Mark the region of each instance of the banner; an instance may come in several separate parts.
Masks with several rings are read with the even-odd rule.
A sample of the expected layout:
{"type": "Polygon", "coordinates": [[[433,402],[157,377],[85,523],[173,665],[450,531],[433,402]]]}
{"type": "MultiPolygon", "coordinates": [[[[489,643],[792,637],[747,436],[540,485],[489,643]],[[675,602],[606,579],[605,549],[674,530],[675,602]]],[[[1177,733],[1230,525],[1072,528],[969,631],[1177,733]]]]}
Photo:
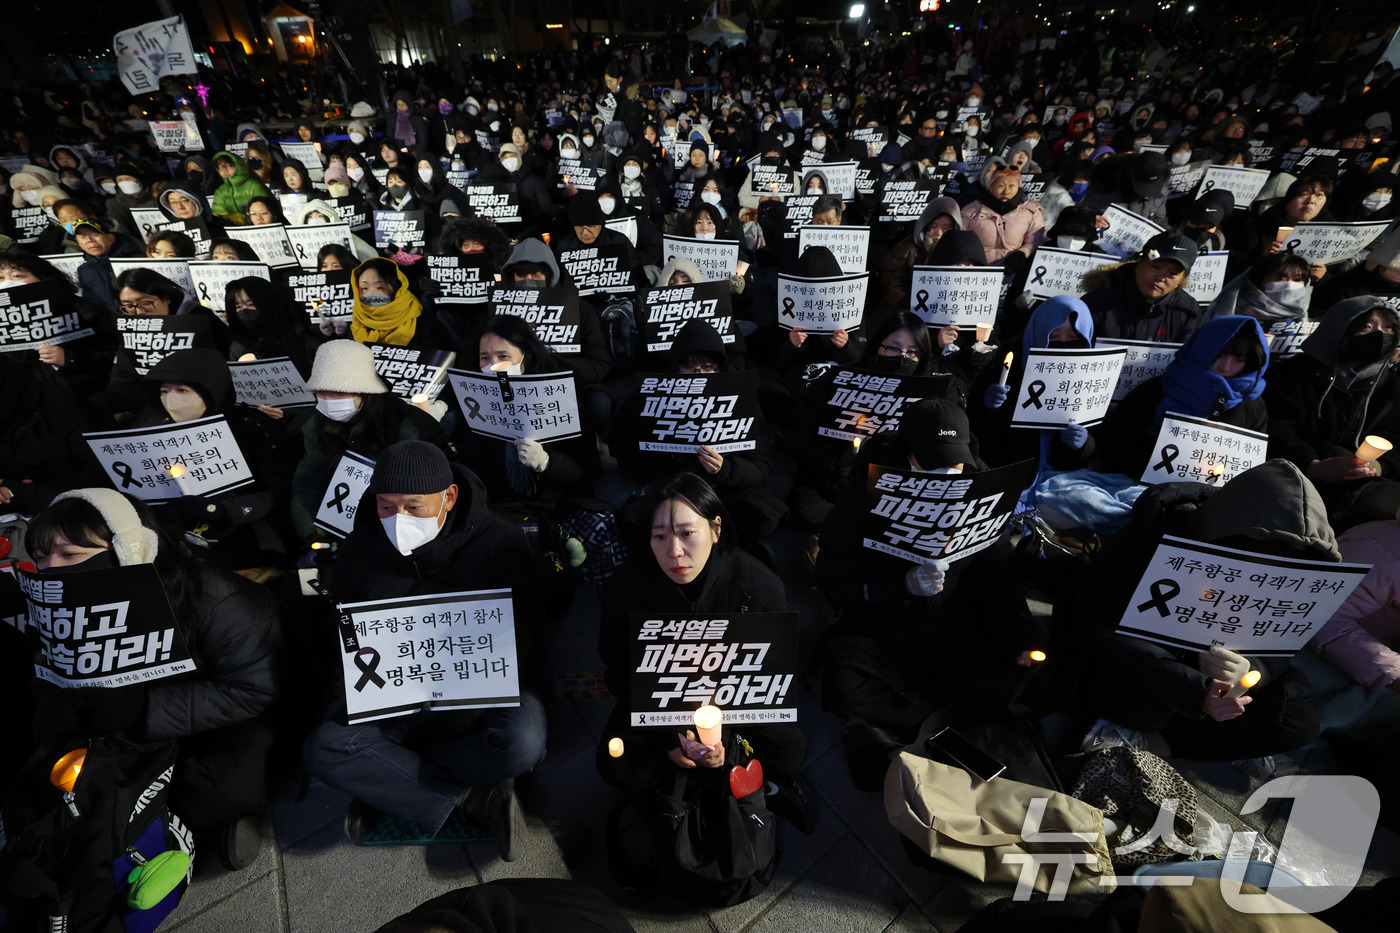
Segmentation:
{"type": "Polygon", "coordinates": [[[73,294],[58,281],[40,281],[0,290],[0,353],[36,350],[43,345],[59,345],[95,334],[94,328],[85,326],[79,314],[73,294]]]}
{"type": "Polygon", "coordinates": [[[260,259],[276,269],[296,268],[300,265],[297,257],[293,252],[284,226],[280,224],[269,224],[254,226],[238,226],[230,225],[226,227],[226,234],[232,238],[248,243],[253,249],[260,259]]]}
{"type": "Polygon", "coordinates": [[[756,449],[762,423],[757,392],[757,373],[752,371],[675,375],[640,376],[639,395],[641,404],[638,450],[691,454],[706,445],[719,454],[756,449]]]}
{"type": "Polygon", "coordinates": [[[1094,269],[1119,263],[1120,259],[1113,255],[1061,249],[1041,246],[1033,254],[1030,265],[1031,273],[1024,289],[1033,296],[1044,299],[1061,295],[1081,297],[1088,291],[1083,287],[1083,277],[1094,269]]]}
{"type": "Polygon", "coordinates": [[[302,270],[314,270],[318,268],[318,254],[323,247],[329,244],[341,245],[353,255],[354,251],[353,238],[348,223],[325,223],[285,226],[284,231],[292,253],[302,270]]]}
{"type": "Polygon", "coordinates": [[[996,542],[1017,506],[1022,492],[1034,483],[1037,473],[1036,460],[1027,460],[1005,467],[984,472],[932,476],[918,471],[892,469],[869,463],[867,482],[867,503],[869,508],[864,521],[863,547],[917,563],[931,563],[938,559],[953,561],[975,554],[996,542]]]}
{"type": "Polygon", "coordinates": [[[1198,198],[1208,192],[1218,188],[1230,191],[1235,199],[1235,209],[1247,209],[1258,196],[1272,173],[1268,169],[1239,166],[1225,166],[1212,164],[1205,172],[1197,194],[1198,198]]]}
{"type": "Polygon", "coordinates": [[[437,594],[339,605],[340,628],[347,721],[352,724],[395,717],[425,710],[519,707],[521,693],[511,590],[500,589],[437,594]]]}
{"type": "Polygon", "coordinates": [[[519,195],[514,184],[469,185],[465,190],[470,207],[478,216],[498,224],[519,223],[523,220],[519,195]]]}
{"type": "Polygon", "coordinates": [[[810,247],[823,246],[829,249],[835,256],[843,274],[852,275],[866,271],[866,264],[869,248],[871,232],[869,226],[854,226],[806,225],[799,229],[799,256],[810,247]]]}
{"type": "Polygon", "coordinates": [[[228,362],[235,390],[237,403],[253,407],[266,405],[282,409],[290,409],[315,406],[316,398],[307,388],[302,375],[288,357],[271,357],[249,361],[228,362]]]}
{"type": "Polygon", "coordinates": [[[311,182],[319,184],[323,181],[324,177],[320,153],[315,142],[305,142],[298,140],[281,140],[277,144],[283,155],[289,159],[295,159],[300,162],[311,182]]]}
{"type": "Polygon", "coordinates": [[[790,166],[784,165],[775,166],[759,164],[755,164],[751,170],[750,193],[762,196],[790,196],[796,193],[794,174],[790,166]]]}
{"type": "MultiPolygon", "coordinates": [[[[114,283],[121,274],[129,269],[146,269],[157,273],[168,279],[188,294],[193,296],[195,291],[189,268],[189,259],[161,259],[140,257],[110,258],[114,283]]],[[[171,311],[175,312],[176,308],[172,306],[171,311]]]]}
{"type": "Polygon", "coordinates": [[[799,672],[798,613],[741,613],[714,618],[660,616],[632,613],[633,628],[630,726],[634,727],[661,726],[683,729],[693,728],[695,709],[704,704],[721,707],[726,725],[797,722],[796,678],[799,672]]]}
{"type": "Polygon", "coordinates": [[[186,25],[182,17],[177,16],[166,19],[148,22],[140,26],[117,33],[113,39],[113,50],[117,57],[117,66],[122,82],[130,93],[137,96],[159,93],[159,79],[171,75],[196,74],[196,66],[186,25]]]}
{"type": "Polygon", "coordinates": [[[375,462],[356,453],[347,450],[340,459],[329,481],[314,520],[315,525],[341,538],[347,538],[353,529],[356,513],[371,483],[375,462]]]}
{"type": "Polygon", "coordinates": [[[995,323],[1001,302],[1002,270],[998,268],[983,268],[959,266],[914,266],[910,291],[910,311],[935,328],[951,325],[970,327],[980,323],[995,323]]]}
{"type": "Polygon", "coordinates": [[[41,255],[40,258],[48,262],[61,272],[75,287],[79,287],[78,272],[87,258],[85,253],[66,253],[41,255]]]}
{"type": "Polygon", "coordinates": [[[141,564],[42,576],[22,565],[12,569],[27,605],[19,631],[35,630],[41,653],[34,666],[36,678],[62,688],[109,688],[148,683],[195,671],[196,665],[176,621],[154,564],[141,564]]]}
{"type": "Polygon", "coordinates": [[[1102,214],[1109,222],[1108,228],[1100,231],[1095,245],[1113,256],[1124,258],[1135,256],[1149,239],[1166,229],[1146,218],[1115,204],[1110,204],[1102,214]]]}
{"type": "Polygon", "coordinates": [[[818,416],[817,435],[860,443],[879,433],[897,430],[903,411],[911,404],[923,398],[952,398],[956,396],[955,378],[950,373],[925,376],[904,376],[844,368],[833,368],[821,377],[821,384],[814,384],[811,390],[816,397],[823,397],[823,405],[818,416]]]}
{"type": "Polygon", "coordinates": [[[1208,305],[1218,297],[1225,284],[1227,263],[1229,256],[1228,250],[1209,252],[1200,252],[1189,272],[1189,293],[1199,304],[1208,305]]]}
{"type": "Polygon", "coordinates": [[[830,334],[839,329],[852,330],[860,327],[863,318],[870,273],[856,275],[806,278],[792,275],[780,274],[778,285],[779,325],[786,331],[802,326],[810,334],[830,334]]]}
{"type": "Polygon", "coordinates": [[[556,353],[565,354],[582,354],[581,319],[576,290],[562,286],[549,287],[538,289],[496,284],[489,290],[493,314],[521,317],[531,325],[540,341],[556,353]]]}
{"type": "Polygon", "coordinates": [[[1034,349],[1029,352],[1010,426],[1043,429],[1056,429],[1072,422],[1087,426],[1099,423],[1106,415],[1127,351],[1122,346],[1100,349],[1034,349]]]}
{"type": "Polygon", "coordinates": [[[254,480],[248,464],[224,416],[212,416],[174,424],[82,434],[116,489],[144,501],[160,503],[186,496],[208,497],[252,484],[254,480]],[[183,466],[184,475],[172,476],[170,469],[175,463],[183,466]]]}
{"type": "Polygon", "coordinates": [[[734,344],[738,331],[732,314],[730,288],[728,280],[688,285],[657,288],[646,292],[643,301],[643,320],[639,322],[647,352],[662,352],[670,349],[676,334],[691,320],[705,320],[719,332],[724,344],[734,344]]]}
{"type": "Polygon", "coordinates": [[[182,119],[171,121],[149,121],[149,129],[160,152],[202,151],[205,147],[197,126],[182,119]]]}
{"type": "Polygon", "coordinates": [[[420,255],[426,252],[426,221],[422,210],[404,211],[374,210],[373,215],[373,232],[376,249],[385,250],[395,247],[411,254],[420,255]]]}
{"type": "Polygon", "coordinates": [[[815,203],[821,197],[817,195],[805,195],[790,196],[784,201],[785,219],[784,240],[795,240],[799,238],[801,229],[810,223],[813,217],[815,203]]]}
{"type": "Polygon", "coordinates": [[[136,372],[142,376],[168,355],[185,349],[200,348],[215,349],[212,333],[212,315],[200,314],[161,316],[131,315],[116,315],[117,329],[125,349],[130,354],[136,372]]]}
{"type": "Polygon", "coordinates": [[[192,293],[202,306],[224,314],[226,307],[226,291],[230,282],[247,277],[257,277],[271,282],[270,266],[263,262],[237,261],[194,261],[189,263],[188,269],[192,285],[192,293]]]}
{"type": "Polygon", "coordinates": [[[1181,344],[1159,343],[1112,338],[1096,338],[1096,347],[1124,347],[1127,352],[1114,390],[1112,402],[1120,401],[1139,385],[1161,375],[1173,359],[1181,344]]]}
{"type": "Polygon", "coordinates": [[[436,401],[445,387],[448,369],[456,359],[456,353],[452,351],[411,348],[386,344],[370,343],[376,371],[388,384],[392,394],[411,402],[417,395],[427,395],[430,401],[436,401]]]}
{"type": "Polygon", "coordinates": [[[599,294],[630,293],[633,289],[632,279],[633,268],[629,250],[622,243],[596,245],[567,251],[560,254],[559,260],[576,287],[579,295],[583,297],[599,294]]]}
{"type": "Polygon", "coordinates": [[[1270,358],[1275,360],[1287,358],[1299,354],[1303,343],[1320,326],[1321,320],[1302,320],[1297,319],[1276,321],[1270,324],[1265,334],[1270,358]]]}
{"type": "Polygon", "coordinates": [[[495,275],[489,262],[483,254],[470,256],[459,254],[449,256],[430,255],[425,258],[429,277],[440,288],[434,299],[436,303],[446,305],[474,305],[487,303],[490,289],[495,283],[495,275]]]}
{"type": "Polygon", "coordinates": [[[1350,259],[1362,253],[1390,226],[1390,221],[1348,223],[1304,223],[1294,226],[1284,239],[1284,248],[1295,252],[1310,263],[1328,265],[1350,259]]]}
{"type": "Polygon", "coordinates": [[[594,191],[598,180],[602,174],[598,168],[591,164],[584,164],[581,160],[560,158],[558,164],[558,181],[556,185],[558,189],[562,189],[571,184],[578,190],[587,191],[594,191]]]}
{"type": "Polygon", "coordinates": [[[1262,463],[1267,459],[1268,434],[1179,413],[1167,412],[1163,419],[1149,463],[1145,467],[1140,481],[1148,485],[1179,482],[1193,482],[1209,485],[1223,486],[1237,475],[1262,463]]]}
{"type": "Polygon", "coordinates": [[[486,373],[454,369],[447,373],[466,426],[476,433],[504,440],[531,439],[547,445],[550,441],[581,436],[576,381],[572,372],[510,376],[503,372],[486,373]]]}
{"type": "Polygon", "coordinates": [[[923,179],[912,181],[888,181],[879,192],[879,203],[874,223],[906,222],[911,223],[917,220],[927,207],[929,202],[938,195],[937,186],[923,179]]]}
{"type": "Polygon", "coordinates": [[[1203,652],[1216,645],[1252,657],[1289,657],[1298,652],[1345,601],[1366,575],[1371,566],[1270,556],[1164,535],[1124,611],[1117,632],[1174,647],[1203,652]]]}
{"type": "Polygon", "coordinates": [[[706,282],[713,283],[720,282],[727,283],[737,272],[740,245],[738,241],[722,240],[703,240],[691,237],[664,235],[663,240],[663,253],[665,264],[677,258],[690,260],[696,264],[706,282]]]}

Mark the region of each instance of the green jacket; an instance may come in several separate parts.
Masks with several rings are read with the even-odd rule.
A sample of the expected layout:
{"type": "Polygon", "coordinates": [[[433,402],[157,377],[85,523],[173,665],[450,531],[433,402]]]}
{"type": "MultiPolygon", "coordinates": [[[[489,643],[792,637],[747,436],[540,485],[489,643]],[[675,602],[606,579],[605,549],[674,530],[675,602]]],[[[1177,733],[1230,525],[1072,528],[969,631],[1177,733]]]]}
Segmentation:
{"type": "Polygon", "coordinates": [[[215,164],[221,157],[227,157],[233,161],[235,168],[233,176],[224,179],[213,195],[212,210],[215,215],[239,225],[247,224],[246,214],[248,202],[254,197],[271,195],[263,183],[252,177],[244,159],[230,152],[222,151],[215,155],[215,164]]]}

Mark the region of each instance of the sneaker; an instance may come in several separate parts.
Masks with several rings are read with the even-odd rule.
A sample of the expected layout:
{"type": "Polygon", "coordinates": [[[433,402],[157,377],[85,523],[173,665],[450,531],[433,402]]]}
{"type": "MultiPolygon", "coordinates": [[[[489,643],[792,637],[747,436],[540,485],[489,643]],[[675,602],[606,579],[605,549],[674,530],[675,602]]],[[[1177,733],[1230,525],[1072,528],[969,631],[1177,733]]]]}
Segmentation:
{"type": "Polygon", "coordinates": [[[811,804],[799,783],[795,780],[780,783],[772,781],[765,782],[765,802],[769,810],[776,815],[785,819],[806,836],[814,831],[817,821],[817,808],[811,804]]]}
{"type": "Polygon", "coordinates": [[[347,838],[352,844],[360,844],[371,831],[380,816],[378,811],[360,799],[352,799],[348,807],[344,821],[344,831],[347,838]]]}
{"type": "Polygon", "coordinates": [[[1080,745],[1083,752],[1093,752],[1117,746],[1124,746],[1137,750],[1146,750],[1146,741],[1144,735],[1140,732],[1118,724],[1106,719],[1099,719],[1091,728],[1080,745]]]}
{"type": "Polygon", "coordinates": [[[466,813],[471,819],[491,832],[495,839],[500,856],[506,862],[516,861],[522,852],[525,833],[525,822],[522,808],[515,794],[514,780],[508,780],[492,785],[473,788],[463,806],[466,813]]]}
{"type": "Polygon", "coordinates": [[[240,818],[220,828],[220,833],[216,852],[220,862],[228,871],[239,871],[253,864],[260,854],[261,842],[261,830],[258,823],[248,818],[240,818]]]}

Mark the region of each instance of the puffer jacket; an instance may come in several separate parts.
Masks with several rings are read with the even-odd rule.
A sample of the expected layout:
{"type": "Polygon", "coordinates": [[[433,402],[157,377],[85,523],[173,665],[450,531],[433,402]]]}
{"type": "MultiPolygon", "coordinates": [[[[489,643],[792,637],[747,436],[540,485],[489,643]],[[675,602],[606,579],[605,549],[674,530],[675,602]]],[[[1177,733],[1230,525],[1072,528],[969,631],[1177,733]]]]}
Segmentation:
{"type": "Polygon", "coordinates": [[[1135,261],[1116,266],[1107,266],[1090,271],[1084,277],[1084,287],[1087,291],[1083,299],[1093,315],[1096,334],[1100,337],[1146,341],[1182,343],[1198,326],[1203,316],[1200,307],[1186,289],[1187,281],[1155,302],[1151,302],[1142,295],[1135,282],[1135,261]]]}
{"type": "Polygon", "coordinates": [[[1307,648],[1343,671],[1358,683],[1376,692],[1391,689],[1400,675],[1400,602],[1400,532],[1400,521],[1378,521],[1357,526],[1347,531],[1337,542],[1343,561],[1374,566],[1345,602],[1308,643],[1307,648]]]}
{"type": "Polygon", "coordinates": [[[1033,201],[1024,201],[1002,215],[980,200],[966,205],[962,210],[962,227],[977,234],[983,244],[988,264],[1003,264],[1011,253],[1019,251],[1027,260],[1045,239],[1045,226],[1040,203],[1033,201]]]}
{"type": "Polygon", "coordinates": [[[222,157],[227,157],[233,160],[235,169],[233,175],[224,179],[214,194],[211,205],[214,214],[230,222],[241,225],[247,223],[246,212],[248,203],[252,198],[270,195],[270,191],[263,183],[252,176],[244,159],[230,152],[222,151],[215,155],[215,163],[222,157]]]}

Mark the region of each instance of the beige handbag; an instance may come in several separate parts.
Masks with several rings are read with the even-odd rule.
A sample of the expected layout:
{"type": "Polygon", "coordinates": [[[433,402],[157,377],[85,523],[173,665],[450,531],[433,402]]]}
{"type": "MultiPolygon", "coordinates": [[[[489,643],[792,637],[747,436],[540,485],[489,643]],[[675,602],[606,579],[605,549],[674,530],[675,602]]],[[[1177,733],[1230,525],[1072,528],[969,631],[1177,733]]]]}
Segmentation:
{"type": "Polygon", "coordinates": [[[982,881],[1015,884],[1022,875],[1034,873],[1034,890],[1045,893],[1091,894],[1111,892],[1116,885],[1100,809],[1054,790],[998,778],[986,783],[966,771],[905,751],[892,761],[885,783],[885,805],[891,823],[925,853],[982,881]],[[1027,816],[1036,812],[1041,815],[1028,823],[1027,816]]]}

